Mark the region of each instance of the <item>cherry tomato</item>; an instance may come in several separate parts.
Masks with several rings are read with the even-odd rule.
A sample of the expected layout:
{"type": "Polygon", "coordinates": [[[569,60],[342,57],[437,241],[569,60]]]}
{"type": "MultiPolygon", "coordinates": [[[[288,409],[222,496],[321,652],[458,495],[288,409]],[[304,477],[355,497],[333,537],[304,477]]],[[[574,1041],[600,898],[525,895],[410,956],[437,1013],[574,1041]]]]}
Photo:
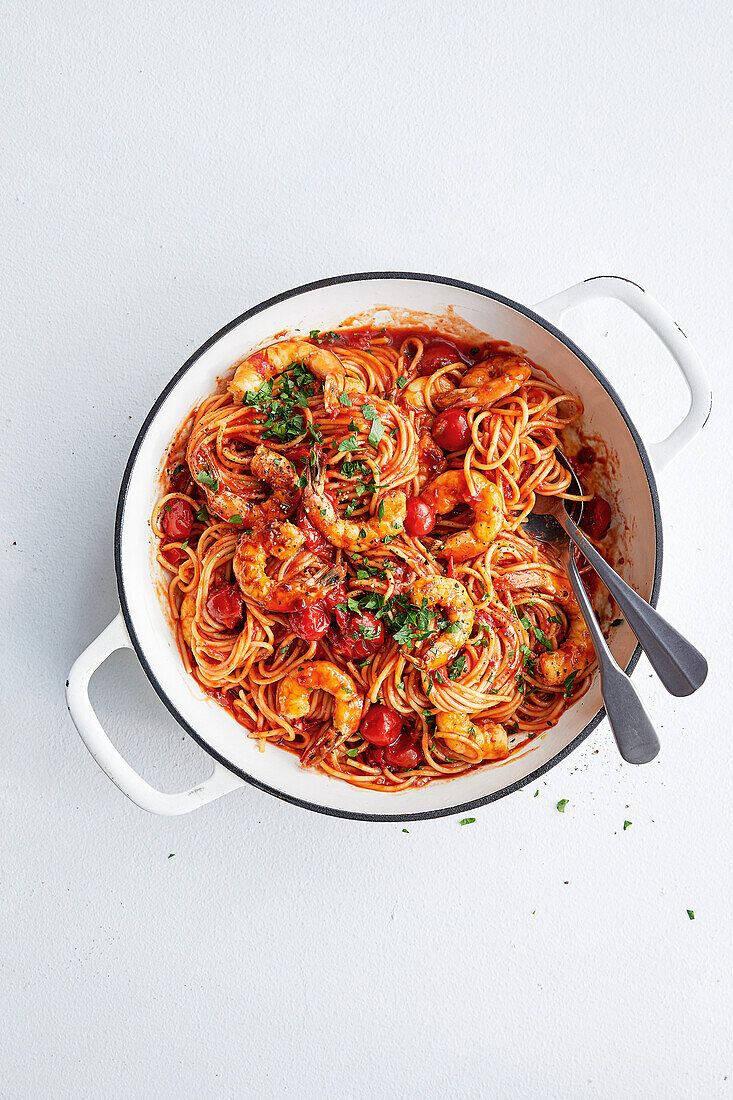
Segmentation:
{"type": "Polygon", "coordinates": [[[388,766],[400,768],[414,768],[421,762],[422,754],[417,744],[407,732],[403,732],[397,741],[384,749],[384,756],[385,762],[388,766]]]}
{"type": "Polygon", "coordinates": [[[171,491],[176,492],[185,492],[188,487],[191,480],[191,476],[188,467],[184,464],[180,464],[176,469],[170,483],[171,491]]]}
{"type": "Polygon", "coordinates": [[[171,566],[178,566],[182,561],[187,559],[188,555],[178,547],[168,546],[161,547],[161,553],[163,557],[171,566]]]}
{"type": "Polygon", "coordinates": [[[383,646],[385,634],[383,623],[371,613],[366,611],[359,614],[346,613],[336,609],[333,614],[337,625],[330,628],[327,637],[335,652],[349,659],[360,660],[376,653],[383,646]]]}
{"type": "Polygon", "coordinates": [[[451,452],[466,448],[471,438],[471,433],[466,413],[461,409],[448,409],[438,414],[434,422],[432,432],[433,437],[443,450],[451,452]]]}
{"type": "Polygon", "coordinates": [[[366,716],[362,719],[359,730],[362,737],[373,745],[380,746],[392,745],[399,737],[405,720],[395,711],[390,708],[380,704],[376,704],[371,706],[366,716]]]}
{"type": "Polygon", "coordinates": [[[458,351],[446,343],[437,343],[423,351],[418,370],[420,375],[429,375],[443,367],[456,362],[461,363],[462,359],[458,351]]]}
{"type": "Polygon", "coordinates": [[[320,556],[333,557],[333,547],[315,526],[311,522],[302,503],[298,507],[296,518],[296,524],[305,536],[305,547],[310,551],[320,556]]]}
{"type": "Polygon", "coordinates": [[[436,517],[434,509],[424,500],[419,497],[413,497],[407,501],[404,528],[407,534],[412,537],[420,537],[426,535],[431,531],[435,524],[436,517]]]}
{"type": "Polygon", "coordinates": [[[193,510],[187,502],[180,499],[176,499],[168,502],[164,505],[161,525],[167,536],[173,540],[186,540],[190,535],[193,523],[193,510]]]}
{"type": "Polygon", "coordinates": [[[234,630],[242,620],[244,612],[242,596],[238,586],[232,583],[224,583],[219,587],[212,590],[209,595],[206,604],[206,609],[209,615],[228,630],[234,630]]]}
{"type": "Polygon", "coordinates": [[[344,584],[340,584],[331,589],[323,599],[323,605],[328,612],[333,612],[339,604],[346,604],[347,596],[346,588],[344,584]]]}
{"type": "Polygon", "coordinates": [[[581,527],[594,539],[599,540],[605,536],[610,526],[612,514],[611,507],[605,499],[599,496],[595,496],[585,506],[581,527]]]}
{"type": "Polygon", "coordinates": [[[307,607],[303,610],[291,613],[289,619],[290,629],[300,638],[309,642],[316,641],[325,635],[329,627],[330,618],[322,603],[318,602],[307,607]]]}

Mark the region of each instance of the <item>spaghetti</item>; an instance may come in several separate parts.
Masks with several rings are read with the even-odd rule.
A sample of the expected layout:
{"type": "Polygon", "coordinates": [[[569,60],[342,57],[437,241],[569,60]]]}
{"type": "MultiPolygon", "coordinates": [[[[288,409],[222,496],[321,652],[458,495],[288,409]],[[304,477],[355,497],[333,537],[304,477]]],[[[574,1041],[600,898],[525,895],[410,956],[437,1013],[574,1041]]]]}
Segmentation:
{"type": "MultiPolygon", "coordinates": [[[[299,754],[301,763],[361,787],[393,792],[458,775],[509,755],[549,728],[586,692],[595,666],[593,648],[566,577],[551,549],[535,542],[520,529],[539,492],[569,497],[570,474],[557,458],[558,433],[582,413],[580,399],[562,391],[547,374],[506,343],[484,340],[477,347],[438,333],[404,329],[352,329],[275,342],[239,362],[230,381],[201,403],[168,454],[166,489],[151,515],[158,561],[168,576],[168,599],[183,662],[205,692],[225,706],[263,750],[268,741],[299,754]]],[[[608,527],[610,511],[592,533],[598,540],[608,527]]],[[[595,517],[608,506],[597,497],[592,510],[595,517]]]]}

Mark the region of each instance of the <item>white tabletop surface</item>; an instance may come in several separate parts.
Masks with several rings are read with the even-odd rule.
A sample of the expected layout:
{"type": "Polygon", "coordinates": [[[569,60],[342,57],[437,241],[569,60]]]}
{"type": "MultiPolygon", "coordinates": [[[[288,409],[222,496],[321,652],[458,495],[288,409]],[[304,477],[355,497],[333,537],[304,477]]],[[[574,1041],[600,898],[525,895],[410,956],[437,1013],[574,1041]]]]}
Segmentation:
{"type": "MultiPolygon", "coordinates": [[[[728,486],[733,331],[730,198],[731,18],[728,3],[416,3],[53,3],[3,4],[2,401],[3,810],[0,981],[0,1096],[12,1098],[365,1097],[723,1097],[733,1091],[731,901],[730,532],[728,486]],[[474,281],[529,304],[588,276],[612,272],[637,280],[666,306],[696,346],[712,377],[715,405],[706,430],[659,479],[666,546],[660,608],[707,653],[712,668],[706,686],[688,701],[668,698],[643,660],[633,676],[659,727],[664,748],[655,763],[636,769],[620,762],[606,723],[537,785],[478,811],[470,828],[451,818],[402,826],[347,822],[312,814],[246,788],[182,820],[152,817],[125,800],[87,754],[67,714],[62,691],[70,663],[117,612],[112,556],[113,515],[124,462],[147,409],[183,360],[227,320],[278,291],[331,274],[372,269],[422,270],[474,281]]],[[[568,317],[566,327],[617,385],[647,440],[661,437],[684,413],[683,385],[656,341],[622,306],[597,306],[568,317]]],[[[208,758],[173,724],[129,652],[107,662],[92,691],[103,722],[128,758],[163,789],[180,789],[207,774],[208,758]]]]}

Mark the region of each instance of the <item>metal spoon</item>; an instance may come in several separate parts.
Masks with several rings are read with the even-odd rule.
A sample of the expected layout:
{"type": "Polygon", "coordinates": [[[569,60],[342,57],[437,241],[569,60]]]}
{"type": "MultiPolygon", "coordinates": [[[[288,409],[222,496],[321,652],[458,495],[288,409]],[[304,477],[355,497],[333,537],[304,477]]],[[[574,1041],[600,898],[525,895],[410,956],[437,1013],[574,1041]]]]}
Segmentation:
{"type": "MultiPolygon", "coordinates": [[[[621,578],[593,547],[577,526],[582,514],[582,501],[574,506],[574,520],[570,518],[562,498],[537,495],[534,509],[521,526],[538,540],[561,546],[571,540],[579,549],[604,583],[614,598],[660,679],[669,692],[677,697],[688,696],[698,689],[706,679],[708,667],[703,655],[621,578]]],[[[582,495],[580,483],[562,452],[556,451],[559,459],[571,474],[570,492],[582,495]]]]}
{"type": "Polygon", "coordinates": [[[637,764],[649,762],[657,756],[660,746],[657,734],[631,681],[619,667],[609,650],[580,577],[570,541],[566,540],[560,551],[561,561],[566,572],[591,636],[597,659],[601,677],[601,691],[608,719],[620,753],[627,762],[637,764]]]}

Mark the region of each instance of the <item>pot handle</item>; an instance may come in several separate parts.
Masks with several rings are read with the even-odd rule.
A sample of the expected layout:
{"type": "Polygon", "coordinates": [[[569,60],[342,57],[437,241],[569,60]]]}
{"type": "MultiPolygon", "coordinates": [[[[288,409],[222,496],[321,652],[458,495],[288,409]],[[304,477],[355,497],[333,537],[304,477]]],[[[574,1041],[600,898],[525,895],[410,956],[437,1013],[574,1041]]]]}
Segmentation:
{"type": "Polygon", "coordinates": [[[618,276],[595,276],[536,304],[533,308],[536,312],[552,321],[558,321],[567,310],[598,298],[612,298],[621,301],[635,312],[658,336],[671,354],[684,379],[690,394],[690,404],[686,416],[667,438],[648,447],[654,467],[660,471],[681,451],[702,428],[710,415],[712,398],[709,380],[697,354],[678,325],[656,300],[636,283],[618,276]]]}
{"type": "Polygon", "coordinates": [[[92,707],[88,692],[88,686],[92,675],[111,654],[121,648],[133,648],[120,612],[116,617],[74,662],[66,684],[66,698],[69,712],[84,743],[96,761],[106,774],[127,797],[141,808],[160,815],[177,815],[187,813],[244,785],[244,781],[216,761],[211,775],[201,783],[187,791],[171,794],[159,791],[144,780],[123,758],[107,736],[92,707]]]}

